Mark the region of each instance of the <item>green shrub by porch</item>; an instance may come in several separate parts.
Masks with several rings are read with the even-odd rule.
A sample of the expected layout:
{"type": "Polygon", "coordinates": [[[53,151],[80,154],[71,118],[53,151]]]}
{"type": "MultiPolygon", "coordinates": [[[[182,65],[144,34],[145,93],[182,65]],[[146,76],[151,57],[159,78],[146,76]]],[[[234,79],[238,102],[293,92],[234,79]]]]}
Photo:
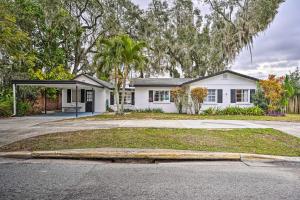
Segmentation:
{"type": "Polygon", "coordinates": [[[217,108],[209,108],[203,111],[203,114],[206,115],[246,115],[261,116],[265,114],[263,110],[259,107],[257,106],[253,106],[255,107],[244,107],[246,108],[240,107],[228,107],[223,109],[217,108]]]}

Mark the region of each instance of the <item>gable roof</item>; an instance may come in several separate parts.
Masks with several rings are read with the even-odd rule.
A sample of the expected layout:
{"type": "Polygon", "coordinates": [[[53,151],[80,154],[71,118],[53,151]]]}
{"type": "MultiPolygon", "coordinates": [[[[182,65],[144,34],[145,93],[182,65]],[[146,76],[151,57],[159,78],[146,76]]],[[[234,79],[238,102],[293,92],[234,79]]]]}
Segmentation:
{"type": "Polygon", "coordinates": [[[104,87],[109,89],[113,89],[114,88],[113,84],[110,83],[99,79],[87,74],[80,74],[76,76],[73,80],[80,76],[84,76],[90,79],[104,87]]]}
{"type": "Polygon", "coordinates": [[[134,80],[133,78],[130,85],[136,87],[150,87],[148,86],[158,87],[179,86],[188,81],[190,81],[193,79],[189,78],[135,78],[134,80]]]}
{"type": "Polygon", "coordinates": [[[202,80],[216,76],[226,73],[230,73],[241,77],[256,81],[259,81],[259,79],[233,71],[229,70],[225,70],[208,76],[205,76],[194,79],[190,78],[136,78],[132,80],[130,85],[136,87],[152,87],[150,86],[157,87],[169,87],[180,86],[195,82],[201,80],[202,80]]]}
{"type": "Polygon", "coordinates": [[[182,84],[180,85],[183,85],[191,83],[202,80],[216,76],[226,73],[230,73],[241,77],[256,81],[258,81],[260,80],[254,77],[239,73],[234,71],[229,70],[225,70],[220,72],[219,72],[206,76],[201,77],[185,82],[182,84]]]}

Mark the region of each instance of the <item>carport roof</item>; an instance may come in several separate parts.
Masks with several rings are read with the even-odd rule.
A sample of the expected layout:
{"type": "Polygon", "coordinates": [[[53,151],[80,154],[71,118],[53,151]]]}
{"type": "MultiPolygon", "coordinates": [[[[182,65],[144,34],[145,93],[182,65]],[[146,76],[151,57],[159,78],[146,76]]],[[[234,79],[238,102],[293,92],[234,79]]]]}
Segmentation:
{"type": "Polygon", "coordinates": [[[12,84],[21,85],[35,86],[50,87],[63,88],[66,86],[86,86],[93,87],[102,88],[104,87],[100,85],[96,85],[88,83],[75,80],[12,80],[12,84]]]}

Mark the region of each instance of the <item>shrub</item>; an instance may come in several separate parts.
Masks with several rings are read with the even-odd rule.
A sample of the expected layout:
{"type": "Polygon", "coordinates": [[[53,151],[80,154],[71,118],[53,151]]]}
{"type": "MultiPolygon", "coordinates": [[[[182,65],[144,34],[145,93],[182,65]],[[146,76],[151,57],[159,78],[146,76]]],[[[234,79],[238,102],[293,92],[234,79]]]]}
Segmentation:
{"type": "Polygon", "coordinates": [[[0,117],[8,117],[12,115],[12,107],[11,102],[7,101],[1,101],[0,104],[0,117]]]}
{"type": "Polygon", "coordinates": [[[17,114],[21,116],[28,114],[29,114],[32,109],[32,107],[30,103],[28,102],[18,102],[17,105],[17,114]]]}
{"type": "Polygon", "coordinates": [[[186,91],[184,87],[176,87],[171,90],[171,98],[173,98],[174,102],[179,113],[182,113],[183,109],[184,105],[185,107],[188,101],[188,96],[186,91]]]}
{"type": "Polygon", "coordinates": [[[203,114],[206,115],[251,115],[260,116],[265,114],[264,110],[257,106],[253,106],[255,107],[244,107],[246,108],[240,107],[228,107],[223,109],[215,108],[209,108],[203,111],[203,114]]]}
{"type": "Polygon", "coordinates": [[[12,115],[12,98],[10,94],[10,92],[4,93],[4,92],[0,94],[0,117],[7,117],[12,115]]]}
{"type": "Polygon", "coordinates": [[[263,91],[262,90],[262,89],[258,83],[257,88],[257,89],[254,96],[253,97],[253,103],[254,105],[259,107],[266,112],[267,112],[268,108],[268,102],[263,91]]]}
{"type": "Polygon", "coordinates": [[[281,100],[283,96],[284,92],[283,83],[282,85],[283,77],[276,78],[275,75],[269,75],[268,79],[266,80],[260,80],[259,83],[261,87],[264,92],[265,97],[268,101],[268,111],[276,111],[280,109],[281,107],[281,100]]]}
{"type": "Polygon", "coordinates": [[[215,108],[211,107],[205,110],[203,110],[202,114],[207,115],[220,115],[221,114],[221,110],[219,108],[215,108]]]}
{"type": "Polygon", "coordinates": [[[194,108],[194,112],[197,114],[199,114],[201,107],[202,104],[204,100],[208,93],[208,92],[207,88],[198,87],[191,90],[191,96],[193,103],[194,108]]]}
{"type": "Polygon", "coordinates": [[[138,109],[134,110],[134,112],[143,113],[163,113],[163,110],[160,108],[149,108],[145,109],[138,109]]]}
{"type": "Polygon", "coordinates": [[[135,110],[127,108],[126,108],[122,111],[127,112],[133,112],[135,110]]]}

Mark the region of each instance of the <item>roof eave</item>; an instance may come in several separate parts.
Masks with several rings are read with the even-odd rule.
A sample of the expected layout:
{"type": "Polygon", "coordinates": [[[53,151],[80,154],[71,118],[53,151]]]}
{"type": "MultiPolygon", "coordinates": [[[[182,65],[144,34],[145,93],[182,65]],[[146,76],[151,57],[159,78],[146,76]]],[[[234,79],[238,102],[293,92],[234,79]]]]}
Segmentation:
{"type": "Polygon", "coordinates": [[[102,86],[94,85],[89,83],[73,80],[12,80],[12,84],[22,84],[35,85],[58,84],[68,85],[73,84],[77,84],[89,86],[93,87],[102,88],[104,87],[102,86]]]}
{"type": "Polygon", "coordinates": [[[236,75],[239,76],[252,80],[257,81],[261,80],[260,79],[246,75],[236,72],[229,70],[226,70],[219,72],[208,76],[202,77],[189,81],[185,82],[180,85],[181,86],[195,82],[209,78],[220,75],[226,73],[231,73],[236,75]]]}

